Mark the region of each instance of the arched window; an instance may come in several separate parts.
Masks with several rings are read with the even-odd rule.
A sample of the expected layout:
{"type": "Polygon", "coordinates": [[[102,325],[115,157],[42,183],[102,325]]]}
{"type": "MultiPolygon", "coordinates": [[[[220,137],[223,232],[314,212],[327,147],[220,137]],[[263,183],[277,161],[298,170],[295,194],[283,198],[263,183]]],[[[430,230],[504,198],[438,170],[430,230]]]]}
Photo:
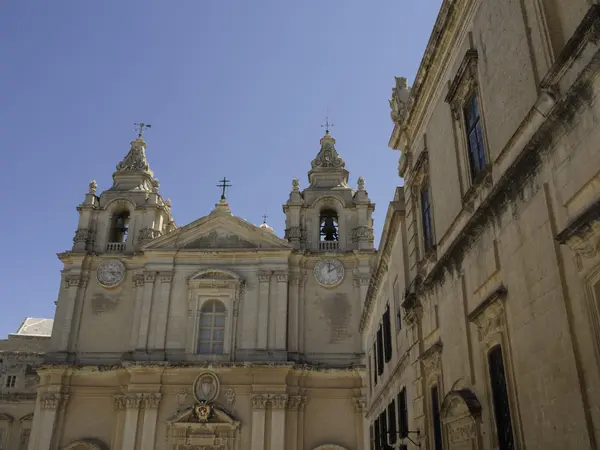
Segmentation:
{"type": "Polygon", "coordinates": [[[111,225],[109,240],[110,243],[125,243],[127,238],[129,221],[130,216],[128,211],[124,211],[117,214],[113,215],[111,225]]]}
{"type": "Polygon", "coordinates": [[[222,354],[224,346],[226,311],[225,305],[217,300],[209,300],[204,303],[200,311],[200,319],[198,339],[198,354],[222,354]]]}
{"type": "Polygon", "coordinates": [[[336,211],[327,209],[322,211],[320,215],[320,241],[339,241],[339,233],[338,216],[336,211]]]}

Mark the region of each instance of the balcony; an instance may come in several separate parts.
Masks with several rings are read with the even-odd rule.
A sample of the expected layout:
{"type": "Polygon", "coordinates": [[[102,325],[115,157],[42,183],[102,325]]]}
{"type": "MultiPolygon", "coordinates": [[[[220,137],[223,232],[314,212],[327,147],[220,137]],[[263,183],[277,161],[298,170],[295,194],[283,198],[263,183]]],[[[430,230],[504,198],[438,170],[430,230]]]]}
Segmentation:
{"type": "Polygon", "coordinates": [[[112,242],[107,244],[106,252],[109,253],[122,253],[125,251],[126,245],[125,243],[119,242],[112,242]]]}
{"type": "Polygon", "coordinates": [[[322,251],[338,251],[339,247],[339,242],[337,241],[320,241],[319,244],[319,250],[322,251]]]}

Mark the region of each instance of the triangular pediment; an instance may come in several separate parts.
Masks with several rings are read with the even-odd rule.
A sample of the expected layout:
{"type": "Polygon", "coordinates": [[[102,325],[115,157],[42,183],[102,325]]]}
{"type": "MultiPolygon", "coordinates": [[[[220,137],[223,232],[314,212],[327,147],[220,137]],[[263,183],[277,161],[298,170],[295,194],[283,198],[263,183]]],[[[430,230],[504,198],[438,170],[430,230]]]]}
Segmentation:
{"type": "Polygon", "coordinates": [[[144,251],[161,250],[221,250],[225,251],[230,250],[291,249],[290,244],[269,231],[258,227],[240,218],[230,215],[206,216],[157,239],[149,243],[144,247],[144,251]]]}

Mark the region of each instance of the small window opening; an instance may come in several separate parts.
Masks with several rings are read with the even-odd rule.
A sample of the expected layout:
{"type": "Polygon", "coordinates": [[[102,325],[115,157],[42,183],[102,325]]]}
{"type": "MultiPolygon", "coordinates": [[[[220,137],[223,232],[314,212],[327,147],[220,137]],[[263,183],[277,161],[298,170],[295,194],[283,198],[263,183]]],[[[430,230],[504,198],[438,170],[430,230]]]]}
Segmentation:
{"type": "Polygon", "coordinates": [[[130,216],[128,210],[120,213],[113,216],[110,234],[110,238],[109,242],[114,243],[125,243],[127,238],[128,232],[128,228],[130,216]]]}
{"type": "Polygon", "coordinates": [[[332,210],[325,210],[321,212],[320,221],[320,241],[339,241],[339,233],[338,217],[336,212],[332,210]]]}
{"type": "Polygon", "coordinates": [[[7,388],[11,388],[15,387],[16,383],[16,375],[8,375],[6,378],[5,387],[7,388]]]}

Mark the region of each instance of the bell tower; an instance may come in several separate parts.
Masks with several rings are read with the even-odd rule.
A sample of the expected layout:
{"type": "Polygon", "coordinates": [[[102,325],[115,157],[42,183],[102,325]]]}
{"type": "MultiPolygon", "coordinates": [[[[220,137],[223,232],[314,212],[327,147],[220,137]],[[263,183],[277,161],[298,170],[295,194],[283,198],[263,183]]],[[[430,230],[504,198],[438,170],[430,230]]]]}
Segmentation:
{"type": "Polygon", "coordinates": [[[336,141],[327,131],[320,141],[320,150],[311,163],[311,169],[308,173],[309,186],[301,192],[298,179],[294,179],[289,199],[283,207],[286,217],[286,225],[285,236],[295,249],[316,252],[346,252],[358,250],[374,250],[373,224],[372,215],[375,206],[369,199],[363,178],[359,177],[357,191],[348,186],[349,173],[345,168],[345,162],[335,148],[336,141]]]}
{"type": "Polygon", "coordinates": [[[89,190],[82,204],[77,207],[79,214],[79,223],[73,241],[72,252],[83,252],[129,254],[139,251],[144,244],[176,228],[171,212],[171,204],[169,200],[164,200],[159,192],[159,183],[149,166],[146,156],[146,143],[140,133],[136,139],[130,143],[130,150],[122,161],[117,164],[113,177],[113,186],[97,195],[97,184],[95,180],[89,184],[89,190]]]}

